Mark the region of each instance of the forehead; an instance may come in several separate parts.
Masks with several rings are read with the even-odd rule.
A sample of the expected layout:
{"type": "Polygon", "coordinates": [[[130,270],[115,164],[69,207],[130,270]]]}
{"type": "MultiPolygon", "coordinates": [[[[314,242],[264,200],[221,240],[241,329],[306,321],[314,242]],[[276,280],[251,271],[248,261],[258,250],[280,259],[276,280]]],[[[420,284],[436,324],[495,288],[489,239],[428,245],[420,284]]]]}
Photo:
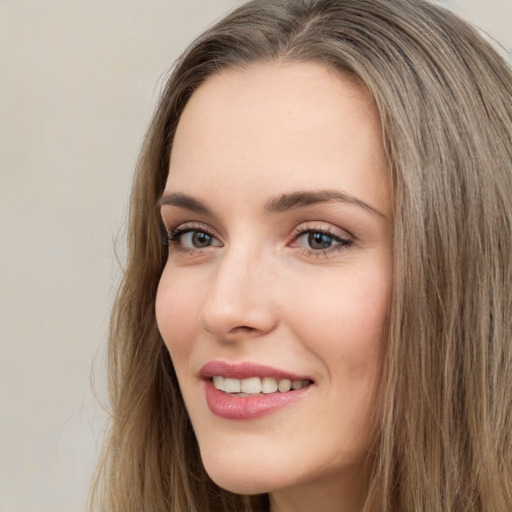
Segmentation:
{"type": "Polygon", "coordinates": [[[353,195],[363,194],[371,202],[381,203],[388,193],[387,178],[387,165],[382,145],[379,115],[371,96],[365,87],[357,83],[351,78],[317,63],[275,63],[260,64],[246,69],[223,71],[209,78],[192,96],[185,108],[176,131],[170,162],[170,170],[166,189],[187,189],[216,191],[219,187],[226,192],[235,192],[245,187],[267,193],[289,192],[290,188],[305,189],[313,187],[323,189],[349,186],[353,195]],[[346,179],[340,181],[342,174],[346,179]]]}

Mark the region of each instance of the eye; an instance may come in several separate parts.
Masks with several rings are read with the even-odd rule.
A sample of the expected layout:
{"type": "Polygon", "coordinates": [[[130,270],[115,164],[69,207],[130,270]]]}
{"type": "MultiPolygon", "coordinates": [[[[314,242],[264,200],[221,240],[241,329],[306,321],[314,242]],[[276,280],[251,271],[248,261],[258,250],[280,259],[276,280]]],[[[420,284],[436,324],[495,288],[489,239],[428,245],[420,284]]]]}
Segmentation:
{"type": "Polygon", "coordinates": [[[171,232],[168,237],[169,244],[183,250],[197,250],[207,248],[211,246],[215,246],[219,247],[223,245],[213,234],[203,229],[188,227],[180,227],[171,232]]]}
{"type": "Polygon", "coordinates": [[[329,229],[308,229],[298,228],[294,235],[294,239],[291,245],[302,249],[310,253],[317,255],[321,255],[326,254],[332,251],[341,250],[351,246],[353,242],[349,239],[344,237],[339,234],[331,232],[329,229]]]}
{"type": "Polygon", "coordinates": [[[202,248],[207,247],[211,245],[214,237],[207,233],[199,231],[189,231],[180,235],[180,241],[182,246],[189,248],[202,248]]]}
{"type": "Polygon", "coordinates": [[[321,232],[310,232],[305,234],[300,237],[302,245],[307,244],[311,249],[318,250],[326,249],[336,244],[336,240],[331,236],[325,233],[321,232]]]}

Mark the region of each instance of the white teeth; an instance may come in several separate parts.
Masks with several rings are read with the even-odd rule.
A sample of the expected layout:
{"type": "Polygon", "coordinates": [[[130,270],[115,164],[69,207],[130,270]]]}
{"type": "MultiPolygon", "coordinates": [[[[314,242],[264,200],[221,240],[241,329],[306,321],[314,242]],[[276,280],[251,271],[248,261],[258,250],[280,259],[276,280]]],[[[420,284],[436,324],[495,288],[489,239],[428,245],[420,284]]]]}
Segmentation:
{"type": "Polygon", "coordinates": [[[241,392],[251,394],[257,394],[261,393],[262,389],[261,379],[257,377],[254,377],[241,380],[241,392]]]}
{"type": "Polygon", "coordinates": [[[228,393],[237,393],[241,392],[241,382],[239,379],[227,378],[228,377],[224,378],[224,387],[223,391],[224,391],[228,393]]]}
{"type": "Polygon", "coordinates": [[[261,385],[262,391],[264,394],[268,394],[276,392],[278,389],[278,385],[276,379],[268,377],[265,377],[261,379],[261,385]]]}
{"type": "Polygon", "coordinates": [[[213,380],[214,387],[219,390],[224,390],[224,377],[220,376],[214,376],[212,380],[213,380]]]}
{"type": "Polygon", "coordinates": [[[278,390],[281,392],[286,392],[290,391],[291,387],[291,380],[287,379],[283,379],[279,381],[278,386],[278,390]]]}
{"type": "Polygon", "coordinates": [[[310,384],[309,380],[296,380],[284,379],[278,380],[271,377],[254,377],[243,379],[237,379],[220,376],[214,376],[212,379],[214,387],[219,390],[229,393],[245,397],[262,393],[269,394],[277,392],[287,392],[291,390],[297,390],[310,384]]]}

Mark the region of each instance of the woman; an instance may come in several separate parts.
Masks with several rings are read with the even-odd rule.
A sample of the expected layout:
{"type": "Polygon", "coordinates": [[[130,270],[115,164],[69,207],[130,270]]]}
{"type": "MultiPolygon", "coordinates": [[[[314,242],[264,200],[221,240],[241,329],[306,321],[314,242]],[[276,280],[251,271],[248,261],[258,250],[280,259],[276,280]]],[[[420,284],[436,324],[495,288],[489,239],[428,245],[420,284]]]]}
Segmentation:
{"type": "Polygon", "coordinates": [[[105,510],[134,511],[466,511],[506,511],[512,509],[512,357],[511,345],[512,205],[512,75],[506,62],[469,26],[447,10],[422,0],[256,0],[240,7],[200,37],[181,58],[166,87],[144,144],[134,184],[131,204],[128,266],[113,314],[110,348],[113,418],[96,489],[105,510]]]}

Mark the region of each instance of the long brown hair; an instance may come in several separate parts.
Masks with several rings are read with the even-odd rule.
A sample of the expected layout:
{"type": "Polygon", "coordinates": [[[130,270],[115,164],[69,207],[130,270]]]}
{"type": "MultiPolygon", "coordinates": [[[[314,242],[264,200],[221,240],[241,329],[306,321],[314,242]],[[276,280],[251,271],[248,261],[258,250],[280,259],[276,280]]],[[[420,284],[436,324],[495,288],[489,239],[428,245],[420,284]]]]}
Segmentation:
{"type": "Polygon", "coordinates": [[[375,449],[376,462],[369,491],[367,511],[375,501],[381,511],[503,512],[512,510],[512,75],[506,62],[473,28],[450,12],[425,0],[255,0],[240,7],[199,37],[185,53],[169,79],[144,142],[133,185],[129,224],[127,269],[113,310],[109,350],[112,421],[94,490],[101,510],[113,512],[157,512],[262,511],[269,505],[265,497],[241,497],[218,488],[205,474],[169,355],[157,330],[154,309],[156,290],[167,255],[156,204],[164,188],[175,129],[188,98],[210,76],[228,68],[242,68],[252,63],[274,61],[316,61],[348,73],[369,89],[380,112],[384,142],[394,194],[394,291],[381,400],[380,432],[375,449]]]}

